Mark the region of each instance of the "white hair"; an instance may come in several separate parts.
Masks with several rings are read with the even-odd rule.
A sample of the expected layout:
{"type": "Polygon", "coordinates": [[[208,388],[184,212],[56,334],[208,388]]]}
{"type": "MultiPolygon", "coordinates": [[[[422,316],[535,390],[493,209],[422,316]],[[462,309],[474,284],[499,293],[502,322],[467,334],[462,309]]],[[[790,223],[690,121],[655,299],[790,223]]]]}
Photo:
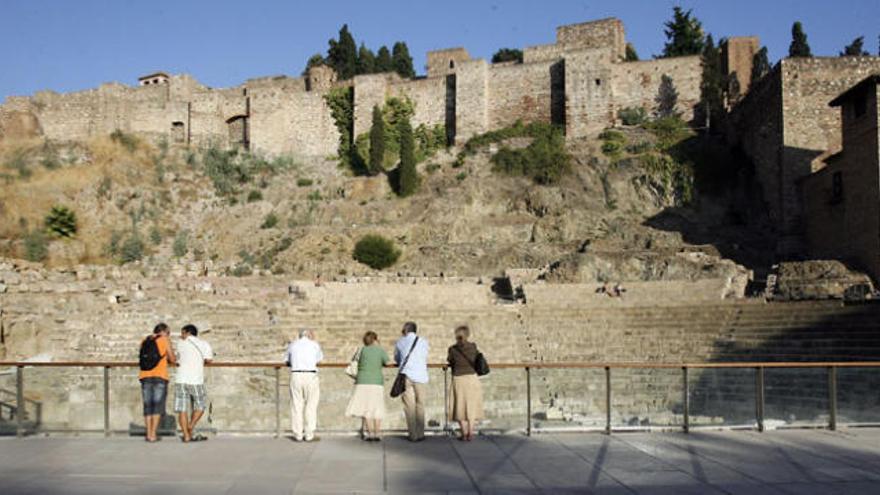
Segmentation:
{"type": "Polygon", "coordinates": [[[305,328],[301,328],[299,331],[298,336],[299,334],[299,338],[309,337],[311,332],[310,330],[305,328]]]}

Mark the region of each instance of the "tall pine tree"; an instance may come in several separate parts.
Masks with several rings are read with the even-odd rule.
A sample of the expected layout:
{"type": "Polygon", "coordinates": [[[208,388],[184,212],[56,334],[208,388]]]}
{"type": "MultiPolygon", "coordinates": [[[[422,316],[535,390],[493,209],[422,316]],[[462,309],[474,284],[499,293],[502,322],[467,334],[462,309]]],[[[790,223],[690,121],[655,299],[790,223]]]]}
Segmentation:
{"type": "Polygon", "coordinates": [[[705,39],[701,23],[699,20],[692,16],[692,10],[684,11],[681,7],[675,6],[673,13],[673,19],[665,23],[666,30],[664,30],[667,40],[663,52],[662,58],[692,55],[697,55],[701,53],[704,47],[705,39]]]}
{"type": "Polygon", "coordinates": [[[340,80],[349,79],[353,77],[357,71],[357,47],[354,39],[348,29],[347,23],[340,28],[338,41],[333,39],[329,40],[329,47],[327,59],[327,63],[335,70],[340,80]]]}
{"type": "Polygon", "coordinates": [[[853,40],[851,44],[847,45],[844,49],[839,55],[842,56],[871,56],[864,48],[864,36],[859,36],[853,40]]]}
{"type": "Polygon", "coordinates": [[[413,60],[409,53],[406,43],[402,42],[397,42],[393,45],[392,52],[392,62],[393,70],[399,74],[402,78],[409,79],[415,77],[415,72],[413,66],[413,60]]]}
{"type": "Polygon", "coordinates": [[[374,106],[372,114],[372,124],[369,135],[370,147],[368,170],[371,175],[375,175],[385,170],[384,169],[385,139],[385,124],[382,112],[379,106],[374,106]]]}
{"type": "Polygon", "coordinates": [[[419,184],[419,179],[416,168],[415,150],[415,146],[412,128],[408,118],[404,118],[399,122],[398,127],[400,151],[400,162],[397,173],[398,184],[397,191],[398,195],[402,197],[408,196],[416,192],[419,184]]]}
{"type": "Polygon", "coordinates": [[[362,43],[358,51],[357,64],[357,74],[370,74],[376,72],[375,67],[376,63],[375,56],[371,50],[362,43]]]}
{"type": "Polygon", "coordinates": [[[766,45],[753,55],[751,76],[750,83],[754,84],[760,80],[770,72],[771,68],[769,60],[768,51],[766,45]]]}
{"type": "Polygon", "coordinates": [[[792,40],[789,49],[789,57],[812,57],[811,49],[807,41],[807,37],[803,30],[802,22],[796,21],[792,27],[792,40]]]}
{"type": "Polygon", "coordinates": [[[678,102],[678,93],[673,80],[668,74],[662,74],[661,81],[655,101],[658,106],[655,113],[657,118],[662,118],[675,117],[679,115],[676,110],[678,102]]]}
{"type": "Polygon", "coordinates": [[[391,54],[387,46],[382,45],[377,52],[377,55],[375,63],[375,68],[376,72],[384,73],[385,72],[390,72],[394,70],[393,67],[391,54]]]}

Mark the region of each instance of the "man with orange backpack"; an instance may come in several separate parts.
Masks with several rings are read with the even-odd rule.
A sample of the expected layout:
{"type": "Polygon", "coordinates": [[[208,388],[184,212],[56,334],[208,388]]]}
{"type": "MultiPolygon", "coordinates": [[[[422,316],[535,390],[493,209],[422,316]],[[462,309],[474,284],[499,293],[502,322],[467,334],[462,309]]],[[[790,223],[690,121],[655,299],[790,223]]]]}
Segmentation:
{"type": "Polygon", "coordinates": [[[141,384],[145,424],[146,430],[145,440],[152,443],[158,441],[157,431],[160,420],[164,414],[169,380],[168,364],[176,364],[176,359],[169,339],[170,331],[168,326],[164,323],[160,323],[154,327],[153,334],[147,337],[142,341],[139,354],[139,365],[140,369],[139,378],[141,384]]]}

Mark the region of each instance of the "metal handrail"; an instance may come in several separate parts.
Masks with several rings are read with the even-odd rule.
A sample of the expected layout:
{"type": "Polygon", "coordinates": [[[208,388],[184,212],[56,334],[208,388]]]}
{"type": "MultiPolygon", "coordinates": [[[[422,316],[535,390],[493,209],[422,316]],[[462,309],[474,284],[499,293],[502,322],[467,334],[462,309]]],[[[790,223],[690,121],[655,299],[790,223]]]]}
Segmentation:
{"type": "MultiPolygon", "coordinates": [[[[747,362],[734,362],[660,363],[628,362],[575,362],[493,363],[492,369],[523,369],[526,375],[526,434],[530,436],[532,432],[532,414],[531,371],[538,369],[603,369],[605,377],[605,433],[612,434],[612,388],[611,373],[613,369],[679,369],[682,373],[683,422],[682,431],[686,433],[690,432],[689,409],[689,369],[753,369],[755,373],[755,415],[757,431],[764,432],[765,387],[764,370],[770,368],[786,368],[790,369],[823,368],[827,369],[829,401],[828,429],[835,430],[837,426],[838,395],[837,390],[837,368],[880,368],[880,361],[747,362]]],[[[0,361],[0,366],[16,367],[16,404],[26,403],[24,396],[24,369],[32,367],[94,367],[103,369],[104,435],[110,437],[110,372],[112,368],[137,368],[139,363],[124,361],[69,361],[47,362],[0,361]]],[[[275,388],[275,437],[281,438],[280,401],[280,370],[287,365],[277,362],[210,362],[206,366],[220,368],[274,368],[275,388]]],[[[17,436],[24,436],[24,415],[16,408],[17,436]]],[[[448,363],[430,363],[428,367],[442,369],[444,373],[444,394],[448,393],[446,384],[448,363]]],[[[320,368],[346,368],[348,363],[319,363],[320,368]]],[[[394,368],[394,364],[385,367],[394,368]]]]}

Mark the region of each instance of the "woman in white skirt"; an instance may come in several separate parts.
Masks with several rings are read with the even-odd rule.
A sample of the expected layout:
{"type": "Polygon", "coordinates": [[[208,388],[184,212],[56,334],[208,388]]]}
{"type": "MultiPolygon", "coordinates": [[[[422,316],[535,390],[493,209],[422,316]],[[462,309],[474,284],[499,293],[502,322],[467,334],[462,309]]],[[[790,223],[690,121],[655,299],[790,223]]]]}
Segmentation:
{"type": "Polygon", "coordinates": [[[354,391],[346,409],[346,416],[362,418],[363,439],[367,441],[380,441],[381,422],[385,414],[385,408],[383,378],[382,369],[390,360],[387,354],[379,345],[377,333],[368,330],[363,338],[364,347],[359,351],[358,368],[354,391]]]}
{"type": "Polygon", "coordinates": [[[459,422],[461,433],[460,440],[467,441],[473,440],[476,425],[484,416],[482,389],[475,368],[475,362],[478,351],[476,345],[468,340],[470,336],[469,326],[463,325],[455,329],[455,335],[456,343],[448,348],[447,361],[452,372],[452,389],[450,409],[451,419],[459,422]]]}

